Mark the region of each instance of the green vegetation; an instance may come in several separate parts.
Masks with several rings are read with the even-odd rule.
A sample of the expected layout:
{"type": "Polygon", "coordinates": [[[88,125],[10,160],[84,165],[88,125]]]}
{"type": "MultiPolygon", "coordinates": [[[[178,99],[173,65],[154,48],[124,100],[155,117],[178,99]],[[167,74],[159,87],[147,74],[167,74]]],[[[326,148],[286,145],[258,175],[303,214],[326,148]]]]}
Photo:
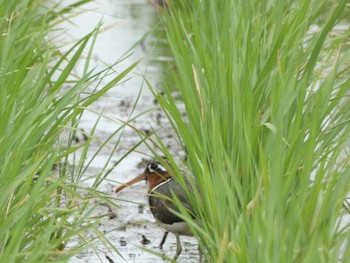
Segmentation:
{"type": "MultiPolygon", "coordinates": [[[[350,188],[349,143],[350,134],[349,67],[349,30],[336,27],[349,13],[346,0],[295,1],[173,0],[175,7],[170,4],[163,21],[176,66],[174,80],[188,115],[181,114],[169,88],[164,96],[157,96],[187,154],[185,164],[189,173],[195,176],[199,191],[191,198],[201,225],[194,223],[183,207],[183,216],[191,225],[199,240],[207,262],[347,262],[350,257],[349,241],[349,222],[340,220],[350,210],[342,206],[350,188]]],[[[96,189],[110,172],[108,159],[104,168],[96,176],[91,188],[84,187],[83,175],[90,164],[87,153],[93,140],[98,121],[92,131],[84,134],[87,140],[76,144],[79,120],[88,107],[119,82],[135,65],[129,67],[105,85],[100,85],[102,78],[111,73],[112,67],[100,72],[91,71],[89,63],[99,27],[76,43],[67,53],[61,54],[48,37],[48,33],[61,16],[87,1],[79,1],[68,8],[56,11],[48,10],[31,0],[0,0],[0,183],[0,262],[65,262],[72,256],[93,243],[86,231],[118,253],[115,247],[101,234],[96,226],[99,218],[93,215],[94,203],[100,201],[112,204],[109,196],[96,189]],[[72,72],[83,52],[88,53],[83,74],[73,77],[72,72]],[[77,241],[67,247],[69,240],[77,241]]],[[[163,144],[159,143],[175,168],[175,163],[163,144]]],[[[122,135],[123,126],[106,140],[122,135]]],[[[95,158],[106,142],[102,142],[101,146],[91,158],[95,158]]]]}
{"type": "MultiPolygon", "coordinates": [[[[110,170],[102,170],[96,176],[92,188],[85,188],[81,176],[89,164],[86,158],[88,149],[94,138],[94,129],[86,134],[86,142],[75,143],[76,134],[80,132],[78,126],[80,118],[89,105],[102,96],[122,79],[135,65],[130,66],[104,86],[99,85],[102,78],[110,73],[111,68],[98,72],[91,71],[89,64],[92,49],[99,27],[79,41],[65,54],[60,54],[48,37],[48,33],[63,14],[71,11],[71,8],[53,11],[38,5],[38,1],[22,0],[0,0],[0,30],[1,34],[0,45],[1,54],[0,63],[0,191],[0,262],[63,262],[86,247],[92,244],[91,235],[115,249],[103,236],[95,226],[98,219],[91,214],[94,208],[94,203],[101,201],[110,202],[106,195],[95,190],[110,170]],[[73,77],[71,73],[83,51],[88,54],[82,75],[73,77]],[[76,241],[67,248],[67,242],[72,239],[76,241]],[[91,231],[86,236],[86,230],[91,231]],[[62,137],[63,131],[66,136],[62,137]],[[73,158],[74,164],[70,163],[73,158]]],[[[88,1],[80,1],[70,7],[76,7],[88,1]]],[[[109,137],[119,136],[122,128],[109,137]]]]}
{"type": "Polygon", "coordinates": [[[348,262],[350,257],[349,240],[349,221],[341,223],[342,214],[348,213],[343,204],[350,189],[349,142],[350,137],[349,64],[350,52],[348,47],[349,30],[334,27],[348,15],[347,0],[331,1],[323,0],[319,1],[289,0],[278,1],[200,0],[179,0],[173,2],[165,16],[164,23],[168,39],[176,64],[175,82],[186,108],[187,116],[182,116],[169,88],[164,96],[158,96],[158,101],[167,114],[187,154],[186,167],[197,180],[200,193],[195,194],[192,201],[201,223],[198,227],[184,211],[184,215],[199,238],[207,262],[348,262]]]}

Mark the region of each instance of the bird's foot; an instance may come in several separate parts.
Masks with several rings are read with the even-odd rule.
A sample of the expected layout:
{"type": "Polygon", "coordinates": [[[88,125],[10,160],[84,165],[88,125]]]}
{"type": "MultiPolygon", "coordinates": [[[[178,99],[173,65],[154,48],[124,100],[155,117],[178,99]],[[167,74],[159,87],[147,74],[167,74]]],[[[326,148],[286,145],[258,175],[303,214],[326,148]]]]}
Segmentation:
{"type": "Polygon", "coordinates": [[[167,231],[165,232],[164,233],[162,239],[159,245],[159,247],[162,251],[163,248],[163,245],[165,242],[167,238],[167,236],[169,232],[167,231]]]}

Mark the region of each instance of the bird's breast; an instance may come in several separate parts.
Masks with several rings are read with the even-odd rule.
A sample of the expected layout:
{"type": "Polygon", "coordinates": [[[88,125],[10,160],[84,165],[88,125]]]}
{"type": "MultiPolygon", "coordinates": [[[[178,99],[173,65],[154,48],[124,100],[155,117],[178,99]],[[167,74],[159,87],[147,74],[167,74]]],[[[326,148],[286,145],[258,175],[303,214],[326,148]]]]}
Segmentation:
{"type": "Polygon", "coordinates": [[[171,199],[173,195],[171,188],[172,185],[175,181],[171,178],[170,178],[150,190],[148,197],[151,212],[157,221],[164,224],[171,224],[179,222],[183,222],[183,220],[171,211],[178,211],[177,207],[172,203],[171,199]]]}

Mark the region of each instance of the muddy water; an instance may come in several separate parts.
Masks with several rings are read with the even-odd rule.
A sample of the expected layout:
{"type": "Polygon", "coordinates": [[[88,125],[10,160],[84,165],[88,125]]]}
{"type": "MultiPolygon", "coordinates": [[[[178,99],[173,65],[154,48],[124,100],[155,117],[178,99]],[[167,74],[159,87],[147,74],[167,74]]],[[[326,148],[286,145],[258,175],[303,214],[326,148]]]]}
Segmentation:
{"type": "MultiPolygon", "coordinates": [[[[95,0],[79,9],[80,14],[71,18],[69,22],[59,26],[64,29],[64,33],[57,36],[59,43],[63,43],[62,51],[67,50],[73,40],[78,39],[91,31],[98,23],[102,21],[101,33],[97,39],[90,68],[102,69],[107,65],[112,65],[122,57],[133,47],[131,55],[114,67],[113,77],[137,60],[143,59],[129,76],[129,80],[114,88],[104,97],[92,105],[91,110],[85,113],[80,124],[80,128],[87,132],[91,131],[99,116],[96,112],[102,113],[104,117],[100,119],[88,155],[89,166],[85,175],[87,185],[93,183],[96,173],[107,167],[111,167],[114,162],[118,162],[128,150],[139,142],[140,138],[134,130],[127,128],[115,135],[97,155],[95,155],[104,141],[122,125],[119,120],[128,121],[133,116],[157,106],[144,81],[145,76],[153,87],[161,88],[162,82],[166,81],[168,64],[172,59],[161,28],[156,26],[160,22],[156,9],[146,0],[95,0]],[[132,114],[136,97],[141,91],[141,97],[132,114]],[[153,28],[153,32],[141,41],[139,40],[148,33],[153,28]]],[[[69,262],[166,262],[158,256],[147,252],[143,248],[172,257],[176,250],[176,240],[170,233],[162,251],[158,248],[163,232],[156,224],[147,206],[146,193],[146,185],[142,183],[126,189],[117,195],[113,191],[120,183],[129,180],[143,170],[144,166],[140,165],[141,160],[151,154],[147,146],[142,144],[138,147],[137,151],[130,154],[120,163],[100,186],[101,191],[108,192],[120,209],[111,208],[101,204],[97,204],[97,214],[111,213],[98,227],[118,250],[120,254],[111,251],[104,245],[97,242],[92,249],[82,252],[69,262]],[[132,199],[133,203],[123,201],[132,199]]],[[[158,133],[165,144],[174,155],[181,158],[183,153],[173,137],[164,114],[158,110],[154,110],[131,122],[133,126],[145,132],[150,131],[154,128],[164,127],[158,133]]],[[[197,240],[190,237],[182,238],[183,251],[177,262],[198,262],[197,240]]],[[[78,77],[83,70],[85,62],[83,58],[75,70],[78,77]]],[[[66,0],[62,4],[67,5],[72,1],[66,0]]],[[[69,246],[80,241],[74,239],[69,246]]]]}

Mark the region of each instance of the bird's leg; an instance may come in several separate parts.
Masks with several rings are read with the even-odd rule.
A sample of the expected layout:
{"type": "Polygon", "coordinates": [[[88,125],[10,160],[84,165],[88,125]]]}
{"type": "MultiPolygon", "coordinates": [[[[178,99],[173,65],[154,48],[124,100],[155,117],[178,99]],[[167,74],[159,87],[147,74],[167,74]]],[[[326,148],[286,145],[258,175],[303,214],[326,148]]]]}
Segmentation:
{"type": "Polygon", "coordinates": [[[159,247],[162,251],[163,248],[163,245],[165,242],[167,238],[167,236],[169,232],[167,231],[165,231],[163,235],[162,239],[159,245],[159,247]]]}
{"type": "Polygon", "coordinates": [[[182,251],[181,243],[180,240],[179,235],[175,235],[176,239],[177,246],[176,251],[176,253],[173,259],[173,261],[177,261],[176,260],[181,253],[182,251]]]}

